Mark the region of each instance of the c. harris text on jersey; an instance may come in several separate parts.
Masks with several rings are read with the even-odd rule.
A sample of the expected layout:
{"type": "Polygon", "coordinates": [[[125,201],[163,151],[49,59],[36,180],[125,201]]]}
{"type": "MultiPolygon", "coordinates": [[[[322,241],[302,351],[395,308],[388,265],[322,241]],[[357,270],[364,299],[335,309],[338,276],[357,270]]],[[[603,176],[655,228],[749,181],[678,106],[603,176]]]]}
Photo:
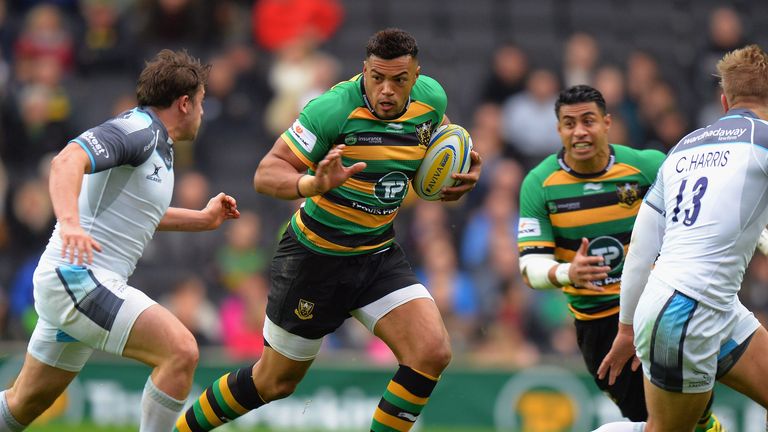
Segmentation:
{"type": "Polygon", "coordinates": [[[730,150],[723,151],[714,151],[697,153],[690,155],[681,155],[675,163],[675,170],[679,173],[693,171],[699,169],[725,167],[728,162],[728,158],[730,154],[730,150]]]}

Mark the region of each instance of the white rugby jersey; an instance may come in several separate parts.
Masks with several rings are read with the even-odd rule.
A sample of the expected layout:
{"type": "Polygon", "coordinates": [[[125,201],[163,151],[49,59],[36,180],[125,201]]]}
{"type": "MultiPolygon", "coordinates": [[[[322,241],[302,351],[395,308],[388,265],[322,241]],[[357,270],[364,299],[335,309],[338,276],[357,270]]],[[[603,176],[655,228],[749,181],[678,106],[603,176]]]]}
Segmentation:
{"type": "MultiPolygon", "coordinates": [[[[102,247],[102,252],[94,252],[93,266],[111,271],[127,279],[132,273],[146,245],[152,237],[160,221],[170,205],[174,184],[173,159],[173,146],[166,129],[152,110],[145,107],[137,107],[83,133],[71,141],[79,144],[91,158],[92,173],[84,176],[79,201],[80,224],[102,247]]],[[[56,266],[70,264],[61,255],[62,244],[57,223],[46,249],[41,258],[41,264],[56,266]]]]}
{"type": "Polygon", "coordinates": [[[678,291],[718,309],[730,309],[737,297],[745,270],[753,254],[761,231],[768,221],[768,122],[759,119],[750,110],[734,109],[712,125],[695,131],[685,137],[671,150],[661,168],[656,181],[645,197],[645,202],[665,217],[666,228],[661,249],[652,274],[678,291]]]}

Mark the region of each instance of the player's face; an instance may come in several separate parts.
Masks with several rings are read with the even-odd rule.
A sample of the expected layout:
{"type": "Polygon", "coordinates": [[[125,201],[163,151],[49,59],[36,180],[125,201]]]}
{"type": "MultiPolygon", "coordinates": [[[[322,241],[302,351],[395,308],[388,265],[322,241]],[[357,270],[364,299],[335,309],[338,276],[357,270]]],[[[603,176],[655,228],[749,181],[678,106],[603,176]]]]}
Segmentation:
{"type": "MultiPolygon", "coordinates": [[[[565,150],[566,162],[584,165],[588,165],[592,162],[601,163],[610,153],[608,142],[608,132],[611,122],[610,114],[603,115],[595,102],[561,105],[558,120],[558,131],[565,150]]],[[[600,165],[599,169],[604,168],[600,165]]]]}
{"type": "Polygon", "coordinates": [[[184,127],[182,128],[183,137],[177,138],[180,140],[194,140],[202,123],[203,109],[202,105],[205,94],[204,87],[201,86],[195,94],[193,98],[191,98],[187,101],[188,111],[184,123],[184,127]]]}
{"type": "Polygon", "coordinates": [[[411,90],[418,77],[420,68],[416,59],[409,55],[387,60],[372,55],[365,60],[363,70],[365,91],[371,106],[378,117],[384,119],[393,119],[399,116],[407,103],[411,90]]]}

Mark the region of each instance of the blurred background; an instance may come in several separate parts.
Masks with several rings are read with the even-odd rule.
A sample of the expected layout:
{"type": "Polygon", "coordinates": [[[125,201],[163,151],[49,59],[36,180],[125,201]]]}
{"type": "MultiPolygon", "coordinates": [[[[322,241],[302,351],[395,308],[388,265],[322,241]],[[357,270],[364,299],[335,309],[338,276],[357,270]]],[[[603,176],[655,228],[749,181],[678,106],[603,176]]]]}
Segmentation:
{"type": "MultiPolygon", "coordinates": [[[[518,271],[516,233],[519,184],[527,171],[560,147],[553,106],[559,90],[583,82],[602,90],[613,118],[610,142],[665,151],[688,131],[711,123],[721,114],[714,64],[725,52],[753,41],[767,47],[768,1],[620,0],[95,0],[0,0],[0,359],[4,359],[0,379],[12,379],[14,360],[22,351],[35,322],[31,275],[55,223],[45,180],[51,156],[81,132],[135,105],[135,81],[145,62],[161,48],[183,49],[213,65],[204,106],[204,121],[197,141],[176,143],[176,188],[173,205],[201,209],[212,195],[222,190],[237,197],[243,216],[214,233],[157,233],[129,282],[172,310],[194,333],[203,351],[202,376],[257,359],[263,348],[261,333],[268,284],[266,269],[281,229],[299,202],[284,202],[255,194],[250,183],[257,164],[306,103],[336,83],[361,71],[367,38],[377,30],[393,25],[410,31],[419,41],[421,71],[443,83],[449,98],[447,116],[469,130],[485,164],[479,187],[456,204],[429,203],[410,196],[396,223],[397,238],[443,313],[456,353],[450,370],[472,382],[482,373],[497,373],[488,382],[495,399],[477,406],[477,424],[509,430],[571,430],[615,415],[610,403],[587,381],[562,293],[534,291],[523,285],[518,271]],[[579,400],[579,389],[566,392],[573,409],[564,415],[560,429],[523,426],[529,401],[516,386],[502,401],[507,377],[532,376],[542,367],[569,374],[591,395],[579,400]]],[[[320,378],[328,365],[390,370],[395,361],[386,347],[352,319],[326,340],[317,365],[320,378]]],[[[740,298],[764,323],[768,322],[768,258],[756,255],[748,270],[740,298]]],[[[731,430],[749,430],[748,404],[735,398],[731,430]]],[[[360,424],[365,425],[382,385],[375,381],[360,424]]],[[[83,396],[81,417],[98,418],[93,403],[83,396]]],[[[533,380],[531,386],[552,389],[554,382],[533,380]]],[[[59,412],[77,418],[70,403],[59,412]]]]}

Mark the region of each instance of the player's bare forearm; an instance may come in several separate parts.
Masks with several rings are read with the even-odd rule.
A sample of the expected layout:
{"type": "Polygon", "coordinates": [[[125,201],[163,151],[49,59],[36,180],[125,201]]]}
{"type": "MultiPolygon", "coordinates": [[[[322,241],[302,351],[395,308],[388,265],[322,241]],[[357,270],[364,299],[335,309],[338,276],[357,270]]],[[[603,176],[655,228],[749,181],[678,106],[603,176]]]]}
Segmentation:
{"type": "Polygon", "coordinates": [[[206,207],[200,211],[173,207],[169,207],[162,219],[158,225],[157,230],[162,231],[189,231],[191,232],[212,230],[217,228],[226,220],[239,218],[240,214],[237,208],[236,200],[232,197],[223,193],[219,193],[209,201],[206,207]]]}
{"type": "Polygon", "coordinates": [[[54,212],[58,221],[65,223],[79,224],[78,199],[85,171],[90,169],[90,161],[87,154],[76,143],[71,143],[52,160],[49,178],[49,191],[54,212]]]}
{"type": "Polygon", "coordinates": [[[254,187],[257,192],[277,198],[289,200],[297,199],[309,195],[312,191],[305,189],[300,193],[298,188],[312,186],[306,183],[311,179],[301,179],[307,168],[282,139],[278,138],[269,152],[260,162],[255,172],[253,181],[254,187]],[[304,184],[300,185],[300,179],[304,184]]]}

